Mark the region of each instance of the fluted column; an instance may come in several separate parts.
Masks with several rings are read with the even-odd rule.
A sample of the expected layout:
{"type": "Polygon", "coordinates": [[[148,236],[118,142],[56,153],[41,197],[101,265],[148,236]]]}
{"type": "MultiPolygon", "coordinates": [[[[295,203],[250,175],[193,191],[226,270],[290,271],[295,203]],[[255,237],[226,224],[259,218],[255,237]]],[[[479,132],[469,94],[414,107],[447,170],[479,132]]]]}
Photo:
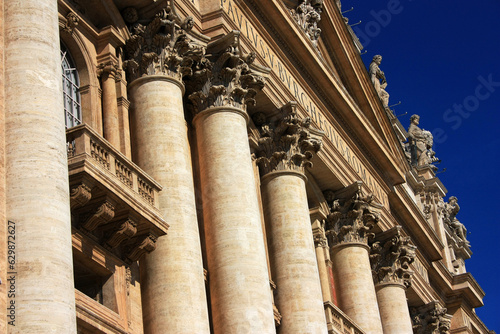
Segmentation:
{"type": "Polygon", "coordinates": [[[331,257],[333,264],[333,270],[339,307],[361,327],[366,333],[379,334],[383,332],[370,265],[368,239],[373,236],[370,231],[378,221],[378,215],[374,209],[375,205],[372,196],[364,196],[362,190],[362,182],[357,182],[333,195],[334,201],[330,201],[331,212],[326,221],[327,236],[331,247],[331,257]]]}
{"type": "Polygon", "coordinates": [[[278,332],[288,334],[327,333],[322,294],[314,245],[305,184],[307,180],[304,171],[305,166],[311,165],[309,158],[320,149],[321,143],[319,137],[313,138],[309,130],[310,119],[299,119],[296,112],[296,102],[283,106],[281,119],[273,124],[264,124],[260,126],[261,134],[257,155],[262,177],[262,191],[265,214],[270,230],[271,249],[270,253],[274,280],[277,286],[277,305],[283,317],[278,332]]]}
{"type": "Polygon", "coordinates": [[[129,59],[124,63],[130,83],[129,87],[132,111],[135,124],[135,154],[138,164],[164,187],[159,194],[159,206],[165,220],[170,225],[168,235],[159,238],[154,252],[141,259],[142,299],[145,334],[166,333],[209,333],[208,309],[205,288],[199,231],[197,219],[191,156],[183,105],[184,86],[182,82],[182,74],[189,70],[183,65],[191,62],[188,53],[203,56],[202,48],[194,46],[188,33],[175,24],[175,19],[162,10],[145,29],[139,30],[139,34],[133,34],[126,47],[129,59]],[[141,49],[146,45],[136,42],[144,39],[156,42],[148,46],[148,50],[141,49]]]}
{"type": "Polygon", "coordinates": [[[254,57],[244,57],[239,54],[239,32],[234,32],[208,46],[207,54],[211,54],[212,67],[198,70],[195,74],[197,78],[194,83],[200,83],[199,89],[189,96],[197,113],[193,121],[195,127],[198,147],[206,245],[214,333],[275,333],[273,309],[261,221],[247,131],[248,116],[246,112],[246,103],[255,102],[252,98],[263,85],[263,80],[251,72],[249,67],[254,57]]]}
{"type": "Polygon", "coordinates": [[[56,0],[14,0],[4,2],[5,42],[5,117],[6,199],[6,216],[10,223],[9,233],[15,233],[15,239],[9,238],[15,246],[15,262],[7,269],[10,281],[1,283],[15,286],[16,295],[9,298],[9,307],[14,302],[15,309],[14,326],[8,325],[9,333],[76,333],[75,293],[73,281],[73,273],[69,192],[63,101],[61,82],[61,63],[57,4],[56,0]]]}
{"type": "Polygon", "coordinates": [[[115,148],[119,150],[121,149],[120,140],[120,131],[124,130],[120,128],[116,85],[116,81],[119,75],[118,66],[113,62],[110,61],[106,63],[102,63],[99,67],[100,77],[101,75],[102,91],[103,127],[104,138],[108,140],[115,148]]]}
{"type": "Polygon", "coordinates": [[[413,273],[409,268],[410,264],[414,261],[416,247],[410,244],[410,238],[402,235],[400,226],[397,226],[377,236],[376,241],[371,245],[370,254],[370,258],[377,296],[380,313],[384,334],[412,333],[412,327],[406,295],[406,290],[411,284],[411,278],[413,273]]]}

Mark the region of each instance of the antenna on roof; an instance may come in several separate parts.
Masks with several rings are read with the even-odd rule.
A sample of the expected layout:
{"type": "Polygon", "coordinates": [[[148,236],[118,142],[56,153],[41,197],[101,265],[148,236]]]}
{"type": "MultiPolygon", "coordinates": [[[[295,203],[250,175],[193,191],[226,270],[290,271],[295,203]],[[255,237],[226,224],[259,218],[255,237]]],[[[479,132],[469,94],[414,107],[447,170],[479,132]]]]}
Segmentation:
{"type": "Polygon", "coordinates": [[[436,174],[444,173],[447,169],[448,168],[442,168],[444,169],[440,171],[435,173],[436,174]]]}
{"type": "Polygon", "coordinates": [[[399,102],[390,106],[389,107],[389,108],[400,105],[401,103],[401,101],[399,101],[399,102]]]}
{"type": "Polygon", "coordinates": [[[354,24],[348,26],[350,26],[350,27],[358,25],[362,23],[361,19],[360,21],[354,24]]]}
{"type": "Polygon", "coordinates": [[[341,12],[342,15],[353,10],[354,8],[355,7],[351,7],[351,8],[345,11],[341,12]]]}

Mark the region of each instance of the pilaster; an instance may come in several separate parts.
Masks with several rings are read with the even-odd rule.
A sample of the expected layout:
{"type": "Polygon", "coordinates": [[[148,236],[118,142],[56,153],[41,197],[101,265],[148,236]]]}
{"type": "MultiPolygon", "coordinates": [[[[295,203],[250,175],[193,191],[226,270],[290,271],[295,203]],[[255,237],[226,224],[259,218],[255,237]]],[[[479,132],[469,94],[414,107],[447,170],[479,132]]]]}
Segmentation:
{"type": "Polygon", "coordinates": [[[435,301],[432,302],[417,308],[413,308],[410,310],[413,327],[413,334],[448,334],[450,330],[452,316],[447,313],[447,309],[441,306],[439,302],[435,301]]]}

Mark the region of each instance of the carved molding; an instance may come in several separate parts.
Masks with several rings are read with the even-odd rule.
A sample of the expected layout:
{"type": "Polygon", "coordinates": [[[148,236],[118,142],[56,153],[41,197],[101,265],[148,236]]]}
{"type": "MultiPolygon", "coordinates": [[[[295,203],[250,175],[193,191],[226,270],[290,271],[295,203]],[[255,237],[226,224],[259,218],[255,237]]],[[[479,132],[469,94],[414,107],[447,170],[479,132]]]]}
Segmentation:
{"type": "MultiPolygon", "coordinates": [[[[281,109],[281,117],[274,122],[259,124],[260,136],[258,143],[259,145],[256,151],[257,157],[256,161],[260,168],[262,175],[275,171],[282,170],[291,170],[303,173],[306,166],[312,167],[311,157],[319,151],[322,145],[320,137],[311,133],[310,129],[311,119],[308,117],[300,120],[297,114],[297,102],[290,102],[281,109]]],[[[261,115],[254,115],[254,119],[258,117],[261,115]]]]}
{"type": "Polygon", "coordinates": [[[254,52],[247,55],[242,55],[240,44],[240,31],[233,31],[225,36],[209,44],[207,48],[207,59],[202,59],[193,65],[193,73],[189,78],[185,80],[186,89],[189,93],[188,97],[192,104],[192,109],[195,114],[212,107],[233,107],[246,111],[247,105],[255,105],[255,96],[264,86],[264,80],[263,73],[269,72],[269,69],[253,65],[256,55],[254,52]]]}
{"type": "MultiPolygon", "coordinates": [[[[193,28],[194,22],[193,18],[189,16],[182,20],[175,11],[174,1],[166,1],[166,6],[148,23],[144,25],[138,20],[138,16],[126,15],[127,22],[132,24],[129,27],[131,38],[126,42],[125,49],[126,61],[124,61],[123,66],[127,74],[129,83],[144,75],[166,75],[181,81],[183,76],[192,74],[191,67],[196,59],[197,62],[204,57],[205,47],[194,41],[187,33],[193,28]]],[[[126,8],[129,10],[134,8],[126,8]]]]}
{"type": "Polygon", "coordinates": [[[136,234],[137,230],[137,223],[130,219],[128,219],[120,225],[119,229],[113,231],[106,243],[109,247],[114,248],[121,244],[123,241],[132,237],[136,234]]]}
{"type": "Polygon", "coordinates": [[[349,243],[362,243],[367,244],[369,240],[373,239],[374,235],[371,231],[375,225],[379,222],[380,216],[378,209],[382,206],[374,202],[374,198],[373,194],[365,195],[362,190],[362,182],[358,181],[336,193],[332,192],[325,192],[325,196],[330,208],[330,212],[325,222],[326,235],[331,247],[342,244],[349,243]]]}
{"type": "Polygon", "coordinates": [[[323,0],[302,0],[300,4],[296,8],[290,11],[292,16],[296,21],[308,37],[312,42],[315,47],[317,47],[318,40],[320,36],[321,30],[319,27],[319,22],[321,19],[322,8],[323,4],[323,0]]]}
{"type": "Polygon", "coordinates": [[[130,250],[127,257],[129,261],[133,262],[139,260],[144,254],[148,254],[155,250],[156,246],[156,242],[158,238],[153,232],[151,232],[145,236],[140,243],[136,243],[134,247],[130,250]]]}
{"type": "Polygon", "coordinates": [[[450,332],[451,320],[452,316],[446,313],[447,309],[441,306],[437,301],[435,301],[417,308],[411,308],[410,313],[413,325],[413,334],[449,334],[450,332]]]}
{"type": "Polygon", "coordinates": [[[81,207],[88,203],[92,196],[91,191],[92,190],[91,186],[85,183],[82,183],[74,187],[70,190],[70,209],[73,210],[77,208],[81,207]]]}
{"type": "Polygon", "coordinates": [[[410,287],[413,273],[409,266],[414,262],[416,255],[416,247],[411,242],[411,237],[403,236],[401,232],[401,227],[397,226],[385,232],[381,233],[381,236],[377,236],[376,241],[371,244],[370,251],[370,261],[375,284],[392,283],[403,284],[406,288],[410,287]]]}
{"type": "Polygon", "coordinates": [[[98,226],[103,225],[109,222],[113,218],[115,213],[115,209],[114,204],[107,200],[102,204],[101,204],[93,215],[89,217],[86,221],[82,226],[85,230],[91,231],[95,230],[98,226]]]}

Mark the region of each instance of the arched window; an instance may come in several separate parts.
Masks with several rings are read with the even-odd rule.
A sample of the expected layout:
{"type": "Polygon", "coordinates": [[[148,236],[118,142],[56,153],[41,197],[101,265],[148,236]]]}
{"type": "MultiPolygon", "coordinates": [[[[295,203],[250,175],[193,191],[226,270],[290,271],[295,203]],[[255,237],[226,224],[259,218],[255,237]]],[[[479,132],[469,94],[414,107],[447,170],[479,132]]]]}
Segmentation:
{"type": "Polygon", "coordinates": [[[66,128],[69,128],[81,124],[82,120],[80,99],[78,74],[67,48],[61,43],[61,56],[62,76],[63,96],[64,100],[65,122],[66,128]]]}

